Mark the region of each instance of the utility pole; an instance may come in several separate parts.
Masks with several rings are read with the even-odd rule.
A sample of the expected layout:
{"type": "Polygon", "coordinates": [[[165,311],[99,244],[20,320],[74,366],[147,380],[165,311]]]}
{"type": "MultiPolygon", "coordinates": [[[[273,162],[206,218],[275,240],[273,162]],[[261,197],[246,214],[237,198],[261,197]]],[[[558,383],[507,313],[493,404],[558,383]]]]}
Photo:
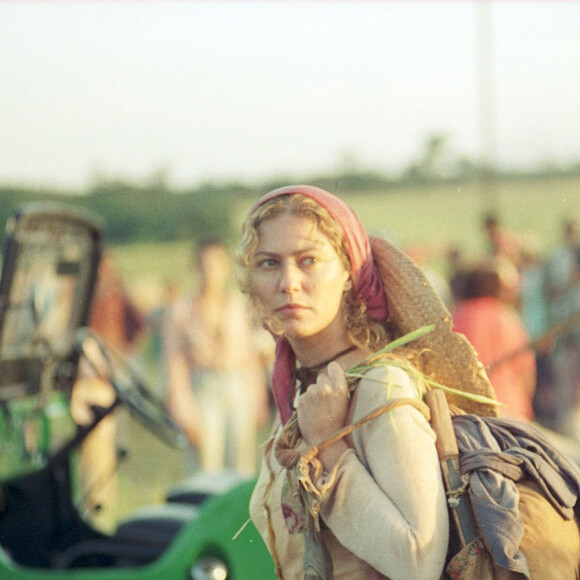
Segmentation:
{"type": "Polygon", "coordinates": [[[475,24],[476,38],[477,79],[479,115],[479,140],[480,144],[479,165],[479,176],[482,204],[485,212],[498,214],[499,208],[499,197],[497,177],[496,173],[497,163],[495,82],[491,14],[491,0],[476,0],[476,20],[475,24]]]}

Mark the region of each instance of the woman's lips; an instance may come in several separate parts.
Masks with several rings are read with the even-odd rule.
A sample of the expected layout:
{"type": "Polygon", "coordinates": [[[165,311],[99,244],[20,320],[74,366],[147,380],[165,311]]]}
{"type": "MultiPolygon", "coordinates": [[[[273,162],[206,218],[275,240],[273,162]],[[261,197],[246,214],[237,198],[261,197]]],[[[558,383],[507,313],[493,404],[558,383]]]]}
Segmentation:
{"type": "Polygon", "coordinates": [[[294,314],[300,311],[305,310],[305,307],[297,304],[285,304],[274,311],[278,314],[294,314]]]}

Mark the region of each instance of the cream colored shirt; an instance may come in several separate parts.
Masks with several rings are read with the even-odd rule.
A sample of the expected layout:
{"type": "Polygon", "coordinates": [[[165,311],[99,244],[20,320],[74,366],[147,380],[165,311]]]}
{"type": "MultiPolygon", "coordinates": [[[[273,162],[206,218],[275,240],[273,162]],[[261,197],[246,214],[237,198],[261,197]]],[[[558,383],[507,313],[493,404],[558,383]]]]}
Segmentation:
{"type": "MultiPolygon", "coordinates": [[[[322,533],[332,560],[335,580],[371,580],[385,578],[392,580],[427,580],[441,577],[447,550],[449,531],[447,504],[435,444],[435,435],[428,422],[419,411],[408,405],[403,405],[374,419],[353,432],[354,449],[346,450],[331,474],[324,474],[316,484],[322,493],[321,516],[328,529],[322,533]]],[[[274,445],[269,445],[266,451],[260,475],[250,503],[251,517],[271,551],[265,506],[269,507],[275,539],[274,544],[283,579],[292,580],[302,579],[303,529],[304,514],[294,505],[287,505],[287,479],[273,452],[274,445]],[[264,496],[272,475],[274,479],[269,493],[264,496]]],[[[407,373],[394,366],[372,368],[359,383],[353,418],[354,422],[395,397],[419,397],[416,387],[407,373]]]]}

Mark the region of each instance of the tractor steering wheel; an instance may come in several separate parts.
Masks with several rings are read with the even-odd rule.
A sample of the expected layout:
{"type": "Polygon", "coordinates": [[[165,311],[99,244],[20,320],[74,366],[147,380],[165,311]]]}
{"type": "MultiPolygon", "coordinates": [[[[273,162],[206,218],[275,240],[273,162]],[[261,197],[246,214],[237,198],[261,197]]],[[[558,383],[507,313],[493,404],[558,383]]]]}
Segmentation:
{"type": "Polygon", "coordinates": [[[105,345],[98,335],[86,326],[77,331],[77,346],[80,353],[100,377],[109,382],[115,391],[116,395],[142,423],[147,428],[166,443],[174,447],[183,448],[188,444],[185,436],[168,415],[162,400],[151,391],[124,355],[105,345]]]}

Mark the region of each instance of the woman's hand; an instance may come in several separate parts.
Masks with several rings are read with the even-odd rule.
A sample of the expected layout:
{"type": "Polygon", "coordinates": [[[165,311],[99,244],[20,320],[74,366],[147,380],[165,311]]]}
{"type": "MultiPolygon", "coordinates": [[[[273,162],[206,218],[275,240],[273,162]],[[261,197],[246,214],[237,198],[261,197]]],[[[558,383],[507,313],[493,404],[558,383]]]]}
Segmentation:
{"type": "MultiPolygon", "coordinates": [[[[297,410],[298,422],[303,439],[310,446],[316,446],[329,439],[345,426],[349,405],[348,388],[346,379],[343,369],[338,363],[333,361],[328,365],[327,369],[319,374],[316,383],[309,386],[305,393],[298,398],[297,410]]],[[[349,447],[343,439],[320,451],[320,459],[325,469],[330,470],[342,452],[349,447]]]]}

